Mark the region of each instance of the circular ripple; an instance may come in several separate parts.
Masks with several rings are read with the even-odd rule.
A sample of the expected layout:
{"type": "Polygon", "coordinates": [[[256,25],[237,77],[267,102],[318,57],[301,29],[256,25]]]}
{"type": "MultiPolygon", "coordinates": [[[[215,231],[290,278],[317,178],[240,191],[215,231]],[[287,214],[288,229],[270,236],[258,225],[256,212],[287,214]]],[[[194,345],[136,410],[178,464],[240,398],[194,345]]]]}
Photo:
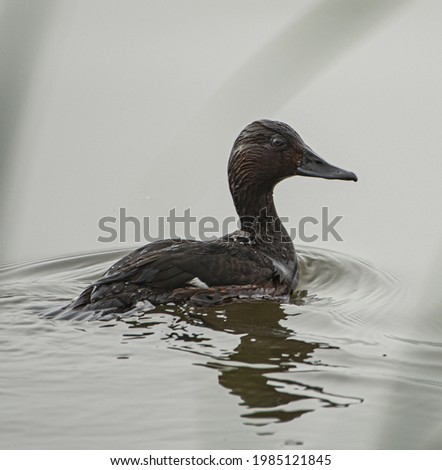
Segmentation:
{"type": "Polygon", "coordinates": [[[301,269],[300,281],[298,289],[305,289],[308,294],[304,301],[311,309],[319,311],[326,309],[327,313],[332,315],[340,321],[346,323],[373,325],[382,319],[385,315],[387,310],[403,301],[404,286],[396,276],[391,273],[378,269],[366,261],[335,251],[325,249],[300,247],[298,251],[301,269]]]}
{"type": "MultiPolygon", "coordinates": [[[[334,251],[320,248],[298,247],[297,251],[299,256],[301,273],[298,290],[306,290],[308,294],[302,302],[316,309],[326,307],[346,321],[355,322],[364,322],[367,318],[367,312],[372,312],[383,306],[393,303],[400,297],[402,286],[395,276],[384,271],[379,270],[365,261],[334,251]]],[[[104,252],[90,253],[51,259],[35,262],[6,265],[0,268],[2,303],[10,309],[31,312],[40,312],[48,308],[59,307],[77,295],[90,283],[102,275],[110,265],[131,250],[113,250],[104,252]]],[[[373,322],[373,315],[370,315],[370,322],[373,322]]]]}

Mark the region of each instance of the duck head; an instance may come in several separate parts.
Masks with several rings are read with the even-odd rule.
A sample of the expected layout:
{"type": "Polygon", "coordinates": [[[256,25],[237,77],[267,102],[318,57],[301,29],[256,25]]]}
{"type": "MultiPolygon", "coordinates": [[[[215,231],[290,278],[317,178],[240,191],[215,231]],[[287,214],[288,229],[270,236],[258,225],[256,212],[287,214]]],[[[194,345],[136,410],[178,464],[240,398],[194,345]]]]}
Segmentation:
{"type": "Polygon", "coordinates": [[[240,134],[235,141],[231,153],[228,165],[229,184],[235,206],[240,217],[245,216],[255,216],[265,208],[267,212],[277,217],[273,202],[273,189],[277,183],[289,177],[297,175],[330,179],[358,181],[354,173],[334,166],[326,162],[307,146],[295,130],[285,123],[268,120],[260,120],[249,124],[240,134]]]}
{"type": "Polygon", "coordinates": [[[296,175],[332,179],[348,180],[357,181],[357,176],[352,172],[339,168],[328,163],[307,146],[296,131],[286,124],[281,122],[268,120],[260,120],[250,124],[240,133],[235,142],[229,160],[228,170],[231,189],[241,186],[246,187],[250,184],[259,185],[263,190],[273,188],[280,180],[296,175]]]}

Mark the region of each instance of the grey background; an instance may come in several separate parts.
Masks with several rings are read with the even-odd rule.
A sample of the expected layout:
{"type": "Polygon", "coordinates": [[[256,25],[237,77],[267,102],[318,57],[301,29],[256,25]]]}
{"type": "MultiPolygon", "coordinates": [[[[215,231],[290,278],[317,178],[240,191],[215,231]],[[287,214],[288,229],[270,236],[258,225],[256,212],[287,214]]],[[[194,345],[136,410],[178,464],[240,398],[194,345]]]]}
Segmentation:
{"type": "Polygon", "coordinates": [[[296,129],[311,147],[333,164],[355,171],[361,180],[356,184],[297,178],[283,182],[276,190],[278,212],[295,222],[308,214],[319,218],[321,206],[330,206],[330,215],[345,215],[338,228],[344,242],[315,242],[315,246],[325,246],[366,258],[417,282],[425,283],[440,247],[442,223],[439,214],[441,155],[440,127],[442,114],[441,3],[436,0],[404,1],[367,1],[344,0],[322,1],[193,1],[39,0],[34,2],[13,0],[0,2],[1,180],[3,261],[37,259],[119,246],[97,242],[99,218],[117,215],[119,207],[125,207],[131,216],[157,218],[176,206],[178,214],[189,206],[196,217],[211,215],[221,219],[234,213],[226,181],[226,163],[234,138],[247,123],[262,117],[286,121],[296,129]]]}

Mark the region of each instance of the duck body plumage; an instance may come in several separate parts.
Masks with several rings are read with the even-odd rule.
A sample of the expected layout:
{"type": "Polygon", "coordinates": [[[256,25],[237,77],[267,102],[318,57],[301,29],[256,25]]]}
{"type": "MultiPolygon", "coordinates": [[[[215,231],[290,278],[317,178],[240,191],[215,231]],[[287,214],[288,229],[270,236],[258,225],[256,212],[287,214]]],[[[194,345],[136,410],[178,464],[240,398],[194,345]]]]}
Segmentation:
{"type": "Polygon", "coordinates": [[[240,230],[212,241],[200,241],[180,239],[160,240],[135,250],[118,261],[98,280],[92,284],[65,308],[72,310],[89,310],[111,312],[125,312],[134,308],[140,302],[159,304],[171,302],[192,305],[212,305],[243,298],[278,299],[287,299],[295,289],[299,276],[298,263],[293,243],[278,216],[273,201],[273,189],[278,182],[296,174],[334,179],[357,179],[354,174],[329,165],[306,146],[297,133],[289,125],[275,121],[256,121],[245,128],[235,141],[228,165],[229,184],[236,209],[240,218],[240,230]]]}
{"type": "Polygon", "coordinates": [[[239,298],[255,297],[264,298],[286,298],[295,288],[298,276],[296,255],[292,244],[281,248],[277,243],[262,247],[252,241],[244,232],[239,231],[222,238],[206,242],[179,239],[161,240],[142,247],[130,253],[112,266],[103,277],[94,283],[75,300],[70,307],[97,310],[113,308],[124,311],[134,307],[139,300],[147,300],[154,304],[172,302],[196,305],[216,304],[239,298]]]}

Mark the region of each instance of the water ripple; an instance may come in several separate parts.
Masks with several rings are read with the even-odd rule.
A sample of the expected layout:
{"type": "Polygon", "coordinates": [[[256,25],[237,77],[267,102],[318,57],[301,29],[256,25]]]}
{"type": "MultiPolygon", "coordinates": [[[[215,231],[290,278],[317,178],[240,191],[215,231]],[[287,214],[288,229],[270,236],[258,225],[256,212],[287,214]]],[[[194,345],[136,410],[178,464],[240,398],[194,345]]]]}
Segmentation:
{"type": "MultiPolygon", "coordinates": [[[[286,423],[302,418],[318,409],[360,406],[366,400],[367,388],[351,385],[350,376],[357,384],[362,371],[374,381],[387,369],[383,352],[387,338],[380,326],[385,315],[393,308],[404,287],[394,275],[381,271],[364,261],[334,251],[301,247],[298,251],[301,265],[301,282],[298,290],[289,303],[284,304],[274,301],[244,301],[208,308],[185,308],[167,304],[148,311],[139,308],[120,318],[96,321],[93,313],[89,312],[74,315],[70,321],[59,321],[46,313],[66,304],[128,250],[85,254],[0,267],[0,304],[4,313],[0,320],[0,325],[8,331],[3,346],[13,360],[37,364],[45,369],[76,370],[78,361],[91,361],[100,370],[111,359],[121,364],[135,364],[138,356],[153,370],[186,363],[185,357],[190,357],[193,365],[217,372],[218,385],[239,400],[240,414],[244,424],[257,427],[286,423]],[[167,358],[157,363],[151,361],[152,350],[167,351],[167,358]],[[109,344],[117,338],[116,345],[109,344]]],[[[403,361],[408,375],[412,378],[415,364],[403,361]]],[[[422,384],[430,384],[430,379],[424,374],[415,374],[422,384]]],[[[109,377],[103,371],[102,380],[114,382],[112,367],[109,377]]],[[[59,390],[70,388],[52,377],[59,390]]],[[[14,372],[11,368],[6,375],[14,382],[14,372]]],[[[79,385],[87,388],[89,384],[76,377],[79,385]]],[[[140,371],[136,367],[133,372],[137,378],[140,371]]]]}

